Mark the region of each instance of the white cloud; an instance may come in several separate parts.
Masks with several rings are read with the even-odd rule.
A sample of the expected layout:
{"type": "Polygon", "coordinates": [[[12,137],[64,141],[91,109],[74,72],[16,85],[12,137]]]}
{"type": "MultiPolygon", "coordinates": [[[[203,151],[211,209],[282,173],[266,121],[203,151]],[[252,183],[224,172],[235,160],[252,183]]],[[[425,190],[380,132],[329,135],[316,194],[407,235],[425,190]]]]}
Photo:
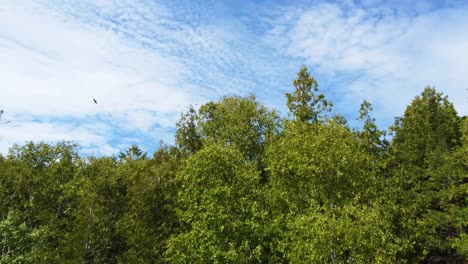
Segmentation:
{"type": "Polygon", "coordinates": [[[322,88],[329,86],[338,112],[356,113],[361,99],[374,102],[378,117],[387,120],[403,111],[405,105],[429,83],[448,94],[460,113],[467,114],[466,89],[468,35],[464,34],[468,26],[467,9],[436,9],[423,3],[410,12],[401,12],[393,7],[385,7],[377,0],[366,1],[365,8],[348,1],[331,4],[326,3],[275,10],[258,4],[249,4],[240,15],[226,15],[234,10],[226,3],[210,3],[103,0],[95,1],[19,0],[3,3],[0,7],[0,108],[5,110],[4,119],[12,119],[12,123],[0,127],[0,152],[4,152],[9,145],[27,140],[76,140],[89,153],[118,153],[117,148],[134,144],[156,145],[159,139],[172,144],[175,124],[181,110],[190,104],[199,104],[230,94],[245,95],[253,91],[261,101],[272,107],[284,110],[284,92],[292,88],[291,83],[302,60],[312,67],[322,88]]]}
{"type": "Polygon", "coordinates": [[[388,120],[391,116],[401,115],[405,107],[415,95],[419,94],[426,85],[434,86],[448,96],[461,114],[468,114],[467,94],[468,58],[468,35],[465,31],[468,27],[468,8],[452,8],[438,9],[411,15],[396,9],[382,6],[364,9],[349,1],[347,5],[325,3],[299,8],[288,9],[282,16],[270,22],[271,28],[265,35],[265,39],[280,51],[290,56],[304,59],[307,65],[312,66],[312,71],[326,79],[337,88],[332,92],[338,97],[337,109],[343,112],[356,111],[361,100],[366,98],[376,104],[377,116],[388,120]]]}
{"type": "Polygon", "coordinates": [[[0,132],[0,153],[6,153],[9,147],[14,144],[22,144],[28,141],[32,141],[36,142],[43,141],[47,142],[68,141],[73,141],[84,146],[99,144],[103,148],[101,154],[110,154],[113,148],[106,143],[106,133],[102,131],[109,131],[109,127],[100,127],[99,124],[84,124],[81,126],[77,126],[74,124],[57,124],[31,121],[29,122],[21,122],[11,123],[11,125],[2,125],[0,132]]]}
{"type": "Polygon", "coordinates": [[[164,56],[151,49],[146,49],[122,38],[116,32],[88,24],[80,23],[52,10],[28,1],[15,1],[2,4],[0,11],[0,55],[2,59],[0,66],[0,105],[7,115],[28,115],[37,121],[13,120],[18,126],[3,126],[0,133],[3,146],[13,143],[21,143],[25,140],[74,140],[85,146],[102,144],[104,153],[110,150],[103,135],[97,135],[97,131],[84,130],[71,126],[54,123],[50,118],[97,118],[106,123],[113,123],[118,126],[136,125],[133,129],[140,129],[148,133],[152,125],[159,123],[167,127],[170,123],[174,124],[179,112],[188,104],[193,101],[188,91],[183,89],[182,78],[191,72],[176,59],[164,56]],[[92,101],[93,97],[98,101],[97,105],[92,101]],[[21,133],[22,129],[27,132],[21,133]]]}
{"type": "MultiPolygon", "coordinates": [[[[54,118],[91,119],[112,125],[113,129],[109,133],[133,138],[137,135],[144,137],[158,137],[172,144],[174,126],[181,110],[190,104],[200,104],[227,94],[246,94],[255,91],[265,100],[276,101],[268,98],[270,91],[285,74],[283,62],[266,51],[269,47],[262,43],[246,24],[232,17],[228,18],[223,15],[224,9],[216,4],[202,4],[144,1],[84,1],[77,2],[20,0],[7,3],[0,7],[0,53],[2,60],[0,67],[0,92],[5,100],[1,100],[0,107],[15,115],[28,115],[36,122],[57,124],[54,118]],[[97,105],[92,102],[93,97],[98,101],[97,105]]],[[[89,142],[89,146],[98,144],[89,142]]]]}
{"type": "Polygon", "coordinates": [[[133,108],[151,108],[155,111],[175,111],[187,103],[184,92],[176,88],[185,69],[180,63],[149,50],[129,45],[111,31],[86,27],[45,11],[30,5],[21,6],[15,3],[8,7],[2,14],[0,49],[2,58],[0,83],[6,84],[2,90],[2,95],[10,100],[3,102],[5,108],[17,112],[33,112],[37,114],[65,114],[80,115],[94,113],[124,113],[133,108]],[[99,100],[98,106],[91,104],[93,96],[99,100]]]}

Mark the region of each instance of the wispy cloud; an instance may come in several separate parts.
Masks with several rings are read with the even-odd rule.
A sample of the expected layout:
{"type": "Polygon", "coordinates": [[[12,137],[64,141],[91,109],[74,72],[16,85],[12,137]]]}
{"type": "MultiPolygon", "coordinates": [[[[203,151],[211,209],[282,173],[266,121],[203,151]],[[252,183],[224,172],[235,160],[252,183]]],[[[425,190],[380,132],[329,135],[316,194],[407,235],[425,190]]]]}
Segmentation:
{"type": "MultiPolygon", "coordinates": [[[[140,143],[148,145],[143,138],[159,138],[172,143],[175,123],[180,113],[188,104],[205,102],[227,94],[245,94],[260,91],[259,98],[285,72],[276,66],[285,65],[278,59],[276,64],[270,62],[272,58],[267,51],[271,48],[261,44],[246,24],[232,17],[225,16],[223,6],[213,2],[208,2],[193,4],[185,2],[121,1],[17,1],[3,5],[0,29],[0,52],[2,58],[0,82],[9,89],[2,89],[2,107],[15,114],[24,114],[34,117],[37,122],[57,124],[52,117],[68,117],[82,120],[99,121],[114,127],[109,136],[109,142],[114,142],[117,135],[129,138],[139,138],[140,143]],[[92,98],[97,98],[97,106],[92,102],[92,98]]],[[[12,142],[24,140],[0,131],[0,135],[12,142]]],[[[97,146],[99,142],[82,142],[84,144],[97,146]]]]}
{"type": "Polygon", "coordinates": [[[16,122],[9,126],[3,126],[0,135],[0,149],[6,150],[14,144],[30,141],[45,141],[49,142],[66,141],[73,141],[85,147],[84,152],[88,154],[112,154],[118,151],[115,147],[108,144],[107,133],[111,132],[108,126],[97,123],[87,124],[80,126],[76,126],[72,123],[64,122],[42,122],[32,120],[26,121],[21,120],[20,122],[16,122]]]}
{"type": "MultiPolygon", "coordinates": [[[[8,128],[2,127],[0,134],[4,152],[9,143],[20,143],[25,140],[74,140],[85,146],[101,145],[109,151],[104,135],[97,135],[100,131],[80,129],[87,122],[109,124],[125,130],[130,134],[137,129],[151,134],[152,125],[171,128],[183,107],[193,101],[190,94],[184,88],[182,75],[188,72],[185,66],[175,59],[121,38],[118,32],[77,21],[59,12],[54,12],[40,4],[18,1],[3,5],[1,10],[0,37],[0,53],[2,57],[0,81],[2,85],[0,106],[11,114],[27,114],[35,120],[32,124],[28,120],[16,119],[8,128]],[[51,117],[82,120],[82,123],[71,123],[75,126],[57,122],[51,117]],[[97,98],[98,105],[93,103],[92,98],[97,98]]],[[[107,137],[111,140],[115,131],[110,130],[107,137]]],[[[166,140],[169,135],[158,135],[166,140]]]]}
{"type": "Polygon", "coordinates": [[[5,110],[4,118],[14,122],[0,128],[0,152],[4,153],[11,144],[31,140],[73,140],[81,144],[85,153],[105,154],[115,153],[132,144],[140,144],[145,150],[154,150],[161,139],[169,143],[173,142],[175,122],[188,104],[200,104],[227,94],[245,95],[253,91],[261,101],[271,107],[284,111],[284,93],[293,89],[291,84],[300,65],[306,63],[336,106],[336,110],[353,118],[362,99],[370,100],[375,104],[377,117],[387,125],[425,85],[434,85],[451,97],[460,113],[467,114],[466,81],[468,65],[467,47],[468,7],[461,2],[417,1],[410,5],[405,1],[392,1],[392,5],[378,0],[328,2],[324,1],[303,2],[299,0],[283,3],[271,0],[261,2],[235,1],[169,1],[91,0],[72,1],[54,0],[20,0],[3,3],[0,7],[0,108],[5,110]]]}
{"type": "Polygon", "coordinates": [[[464,114],[468,113],[466,86],[468,63],[468,36],[466,32],[468,25],[468,9],[461,4],[454,7],[435,7],[429,3],[419,1],[418,8],[403,6],[389,6],[379,1],[366,1],[365,5],[358,5],[351,1],[346,1],[339,3],[320,2],[312,5],[282,8],[284,14],[266,21],[271,25],[264,38],[279,50],[292,57],[303,59],[322,80],[328,85],[340,111],[345,113],[356,110],[360,100],[365,98],[374,102],[377,106],[379,118],[389,121],[391,116],[402,114],[405,105],[427,85],[435,86],[449,96],[455,104],[458,111],[464,114]],[[371,2],[380,2],[379,6],[371,2]]]}

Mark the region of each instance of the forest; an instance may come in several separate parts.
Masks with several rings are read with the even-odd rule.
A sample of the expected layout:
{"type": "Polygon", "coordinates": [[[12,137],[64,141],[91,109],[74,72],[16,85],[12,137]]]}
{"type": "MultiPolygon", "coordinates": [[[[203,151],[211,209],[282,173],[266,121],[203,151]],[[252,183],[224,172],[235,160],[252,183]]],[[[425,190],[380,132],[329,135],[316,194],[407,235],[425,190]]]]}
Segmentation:
{"type": "Polygon", "coordinates": [[[80,156],[78,145],[72,142],[39,143],[31,142],[11,147],[8,153],[0,156],[0,263],[374,263],[468,263],[468,118],[458,115],[448,97],[428,86],[409,103],[403,115],[389,128],[381,129],[376,124],[371,103],[364,100],[356,116],[363,126],[352,129],[343,116],[332,114],[333,103],[327,100],[307,68],[303,66],[298,73],[290,93],[286,93],[287,117],[259,103],[255,96],[226,96],[217,101],[209,102],[197,109],[189,106],[176,122],[175,145],[163,144],[152,156],[135,145],[115,156],[80,156]]]}

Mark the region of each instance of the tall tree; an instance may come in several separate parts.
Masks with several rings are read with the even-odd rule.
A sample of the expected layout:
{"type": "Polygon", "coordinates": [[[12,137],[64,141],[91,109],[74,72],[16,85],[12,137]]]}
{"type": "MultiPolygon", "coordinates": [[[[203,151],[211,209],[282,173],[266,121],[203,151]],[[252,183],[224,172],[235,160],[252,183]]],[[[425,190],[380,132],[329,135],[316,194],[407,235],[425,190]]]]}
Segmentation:
{"type": "Polygon", "coordinates": [[[293,84],[297,89],[292,93],[286,93],[287,101],[287,105],[290,111],[297,120],[303,122],[315,122],[321,120],[323,117],[323,113],[331,110],[332,103],[326,100],[324,94],[318,94],[318,85],[315,79],[310,74],[306,66],[302,66],[293,84]]]}
{"type": "Polygon", "coordinates": [[[362,131],[358,131],[357,133],[362,143],[368,150],[373,156],[380,157],[385,153],[388,147],[389,143],[388,141],[381,138],[386,135],[385,131],[379,130],[375,122],[375,118],[372,118],[370,114],[373,110],[372,104],[365,100],[361,104],[358,119],[364,122],[362,131]]]}
{"type": "Polygon", "coordinates": [[[177,148],[164,145],[154,154],[154,159],[141,159],[119,165],[119,170],[131,181],[126,197],[128,208],[125,212],[122,218],[118,223],[118,231],[124,238],[127,249],[119,258],[119,262],[126,263],[166,263],[163,254],[166,249],[166,242],[170,235],[174,235],[178,234],[178,220],[175,213],[176,207],[175,207],[178,189],[175,184],[175,176],[181,163],[181,155],[177,148]]]}
{"type": "Polygon", "coordinates": [[[201,137],[198,124],[198,120],[199,118],[197,113],[193,106],[190,106],[187,112],[181,114],[181,116],[179,120],[176,124],[177,129],[175,139],[177,145],[184,153],[192,154],[201,149],[202,145],[201,137]]]}
{"type": "Polygon", "coordinates": [[[434,88],[426,87],[420,96],[415,97],[411,104],[406,109],[404,115],[393,128],[395,135],[392,141],[392,150],[400,163],[406,163],[418,166],[427,167],[436,153],[450,152],[456,146],[460,146],[460,119],[452,103],[442,93],[438,93],[434,88]]]}
{"type": "Polygon", "coordinates": [[[460,159],[461,137],[460,125],[461,119],[448,99],[434,89],[427,86],[419,97],[418,95],[407,108],[403,116],[393,127],[395,134],[391,144],[390,168],[393,172],[393,178],[390,182],[389,188],[395,189],[395,196],[399,207],[409,209],[400,217],[401,231],[401,238],[410,240],[414,245],[405,257],[413,261],[437,259],[445,261],[457,261],[452,258],[458,254],[449,242],[455,237],[459,237],[463,232],[463,224],[459,222],[461,218],[459,214],[466,205],[466,200],[460,197],[461,193],[466,192],[465,180],[467,173],[466,167],[460,159]]]}

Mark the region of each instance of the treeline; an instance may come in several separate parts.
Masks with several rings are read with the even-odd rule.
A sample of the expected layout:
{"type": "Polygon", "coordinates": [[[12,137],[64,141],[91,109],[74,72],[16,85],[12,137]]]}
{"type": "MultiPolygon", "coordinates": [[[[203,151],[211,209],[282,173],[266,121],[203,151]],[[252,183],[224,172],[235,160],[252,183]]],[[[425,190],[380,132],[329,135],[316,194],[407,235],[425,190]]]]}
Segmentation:
{"type": "Polygon", "coordinates": [[[177,122],[176,145],[164,145],[150,157],[135,146],[115,157],[79,157],[77,145],[64,142],[55,144],[35,143],[12,147],[7,155],[0,157],[0,263],[464,263],[468,257],[468,174],[468,119],[459,116],[446,97],[429,87],[413,100],[404,113],[388,131],[379,130],[371,114],[372,106],[365,100],[357,114],[363,125],[361,129],[350,129],[344,117],[330,114],[332,105],[319,91],[316,81],[303,66],[294,82],[295,91],[286,95],[290,116],[282,119],[277,112],[258,103],[254,96],[242,97],[232,96],[202,105],[198,111],[190,107],[177,122]],[[392,133],[389,141],[384,138],[386,133],[392,133]]]}

